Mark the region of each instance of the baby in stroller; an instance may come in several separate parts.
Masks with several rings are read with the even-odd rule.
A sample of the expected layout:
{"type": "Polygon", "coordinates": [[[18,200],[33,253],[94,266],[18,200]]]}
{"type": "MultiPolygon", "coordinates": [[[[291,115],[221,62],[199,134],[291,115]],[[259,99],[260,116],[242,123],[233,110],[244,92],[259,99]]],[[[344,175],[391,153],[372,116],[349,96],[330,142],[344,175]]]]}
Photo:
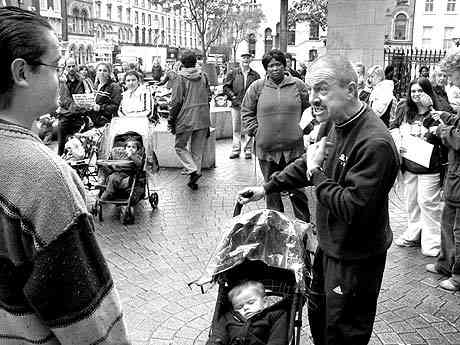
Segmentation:
{"type": "Polygon", "coordinates": [[[286,345],[288,342],[288,315],[285,308],[281,308],[278,303],[268,308],[265,298],[265,290],[264,286],[261,282],[249,280],[238,284],[229,291],[228,298],[233,310],[227,312],[219,319],[209,340],[207,345],[260,345],[264,344],[275,345],[286,345]]]}
{"type": "MultiPolygon", "coordinates": [[[[102,179],[106,185],[106,187],[100,198],[102,200],[111,200],[119,198],[124,198],[129,195],[133,173],[139,172],[142,168],[143,161],[140,144],[135,138],[128,138],[125,142],[125,147],[115,147],[110,151],[109,160],[128,160],[133,162],[128,169],[122,168],[114,170],[113,165],[100,165],[102,179]]],[[[142,187],[142,194],[144,190],[144,187],[142,187]]]]}

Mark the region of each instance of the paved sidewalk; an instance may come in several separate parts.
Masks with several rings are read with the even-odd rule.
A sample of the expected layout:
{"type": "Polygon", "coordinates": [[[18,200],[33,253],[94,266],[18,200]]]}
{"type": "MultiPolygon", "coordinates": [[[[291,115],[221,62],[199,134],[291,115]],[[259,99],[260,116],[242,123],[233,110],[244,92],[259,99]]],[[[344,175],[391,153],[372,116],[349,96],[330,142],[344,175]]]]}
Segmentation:
{"type": "MultiPolygon", "coordinates": [[[[158,210],[152,211],[149,204],[143,201],[136,209],[136,225],[124,226],[120,224],[117,210],[106,206],[103,223],[96,222],[97,235],[112,272],[121,297],[128,327],[135,345],[205,345],[216,297],[216,288],[203,295],[199,289],[189,289],[187,283],[197,278],[220,237],[220,232],[232,215],[236,192],[243,187],[261,182],[261,174],[256,177],[254,160],[228,159],[231,148],[231,141],[217,141],[216,169],[204,171],[199,190],[191,191],[186,185],[186,178],[180,174],[180,170],[163,170],[156,177],[155,187],[158,191],[160,198],[158,210]]],[[[460,293],[451,293],[437,287],[441,276],[424,272],[424,265],[434,261],[423,257],[416,248],[400,248],[392,246],[389,252],[374,331],[370,344],[460,344],[460,293]]],[[[406,219],[403,202],[394,194],[390,205],[391,222],[395,237],[404,230],[406,219]]],[[[305,307],[301,344],[310,344],[305,307]]],[[[257,202],[246,209],[263,208],[264,202],[257,202]]],[[[287,213],[292,214],[289,206],[287,213]]]]}

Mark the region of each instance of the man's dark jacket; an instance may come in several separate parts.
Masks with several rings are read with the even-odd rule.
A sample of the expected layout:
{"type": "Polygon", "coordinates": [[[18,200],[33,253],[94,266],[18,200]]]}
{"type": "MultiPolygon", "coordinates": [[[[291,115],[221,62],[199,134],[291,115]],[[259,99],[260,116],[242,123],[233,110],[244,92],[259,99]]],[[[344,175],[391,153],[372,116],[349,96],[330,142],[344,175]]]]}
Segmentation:
{"type": "Polygon", "coordinates": [[[388,194],[392,187],[399,169],[399,155],[389,131],[383,123],[369,107],[364,105],[355,116],[344,123],[333,125],[326,140],[332,143],[323,166],[324,170],[314,169],[309,182],[306,176],[307,168],[306,157],[302,156],[272,178],[264,187],[267,193],[278,192],[312,184],[316,187],[317,205],[317,221],[319,246],[328,256],[343,260],[363,259],[385,253],[392,241],[392,234],[389,223],[388,202],[388,194]]]}
{"type": "Polygon", "coordinates": [[[223,89],[224,93],[228,96],[231,101],[233,107],[238,108],[240,107],[246,91],[251,84],[256,80],[260,79],[260,75],[255,71],[253,69],[249,69],[246,82],[246,85],[244,85],[244,77],[241,68],[237,68],[231,70],[226,76],[224,82],[223,89]]]}

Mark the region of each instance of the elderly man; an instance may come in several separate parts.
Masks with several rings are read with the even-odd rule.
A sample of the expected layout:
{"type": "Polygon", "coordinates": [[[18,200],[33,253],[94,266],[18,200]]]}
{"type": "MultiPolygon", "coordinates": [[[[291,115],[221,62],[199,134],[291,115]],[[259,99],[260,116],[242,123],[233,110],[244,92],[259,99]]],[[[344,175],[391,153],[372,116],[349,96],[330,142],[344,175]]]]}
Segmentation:
{"type": "Polygon", "coordinates": [[[307,81],[311,88],[310,101],[313,107],[313,113],[319,121],[331,120],[334,124],[327,137],[322,139],[308,150],[307,154],[293,162],[261,187],[252,187],[241,190],[239,198],[242,203],[257,200],[272,192],[312,185],[316,186],[317,208],[318,247],[313,266],[312,293],[309,306],[309,320],[315,345],[342,345],[346,344],[361,345],[367,344],[371,335],[387,252],[392,240],[392,233],[389,225],[388,194],[395,180],[399,167],[399,156],[390,133],[372,110],[357,98],[357,76],[350,62],[344,57],[323,56],[311,66],[307,81]]]}
{"type": "Polygon", "coordinates": [[[0,184],[0,345],[25,344],[64,345],[114,344],[129,344],[118,297],[111,275],[95,237],[92,217],[88,214],[83,186],[76,173],[59,157],[50,151],[29,129],[37,117],[51,111],[57,107],[59,44],[57,36],[48,22],[34,13],[13,7],[0,8],[0,51],[5,52],[0,57],[0,184]]]}
{"type": "Polygon", "coordinates": [[[242,142],[243,140],[243,148],[246,159],[251,159],[252,145],[252,137],[248,136],[246,138],[242,132],[241,104],[246,91],[253,82],[260,79],[260,75],[250,67],[252,56],[250,53],[243,53],[241,57],[240,67],[231,70],[225,77],[223,88],[224,93],[230,98],[232,106],[231,107],[232,120],[233,142],[232,151],[229,158],[234,159],[240,156],[242,142]]]}
{"type": "Polygon", "coordinates": [[[59,99],[60,112],[59,113],[58,138],[58,154],[63,155],[66,141],[69,136],[79,131],[85,124],[83,115],[86,110],[76,105],[72,95],[77,94],[90,93],[94,90],[87,84],[85,84],[83,80],[77,72],[77,66],[74,58],[68,58],[65,63],[65,75],[60,82],[59,99]]]}

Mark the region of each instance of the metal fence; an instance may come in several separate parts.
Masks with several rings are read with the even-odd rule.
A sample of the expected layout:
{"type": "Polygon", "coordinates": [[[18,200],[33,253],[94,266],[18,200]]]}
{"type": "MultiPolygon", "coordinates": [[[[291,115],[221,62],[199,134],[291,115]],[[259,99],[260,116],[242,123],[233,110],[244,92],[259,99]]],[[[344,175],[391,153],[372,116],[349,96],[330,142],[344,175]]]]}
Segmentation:
{"type": "Polygon", "coordinates": [[[397,49],[385,48],[384,53],[384,60],[385,66],[393,65],[394,69],[395,91],[396,98],[406,97],[407,90],[409,82],[419,76],[419,69],[423,66],[429,67],[430,75],[435,67],[446,54],[446,51],[440,50],[405,49],[397,49]]]}

